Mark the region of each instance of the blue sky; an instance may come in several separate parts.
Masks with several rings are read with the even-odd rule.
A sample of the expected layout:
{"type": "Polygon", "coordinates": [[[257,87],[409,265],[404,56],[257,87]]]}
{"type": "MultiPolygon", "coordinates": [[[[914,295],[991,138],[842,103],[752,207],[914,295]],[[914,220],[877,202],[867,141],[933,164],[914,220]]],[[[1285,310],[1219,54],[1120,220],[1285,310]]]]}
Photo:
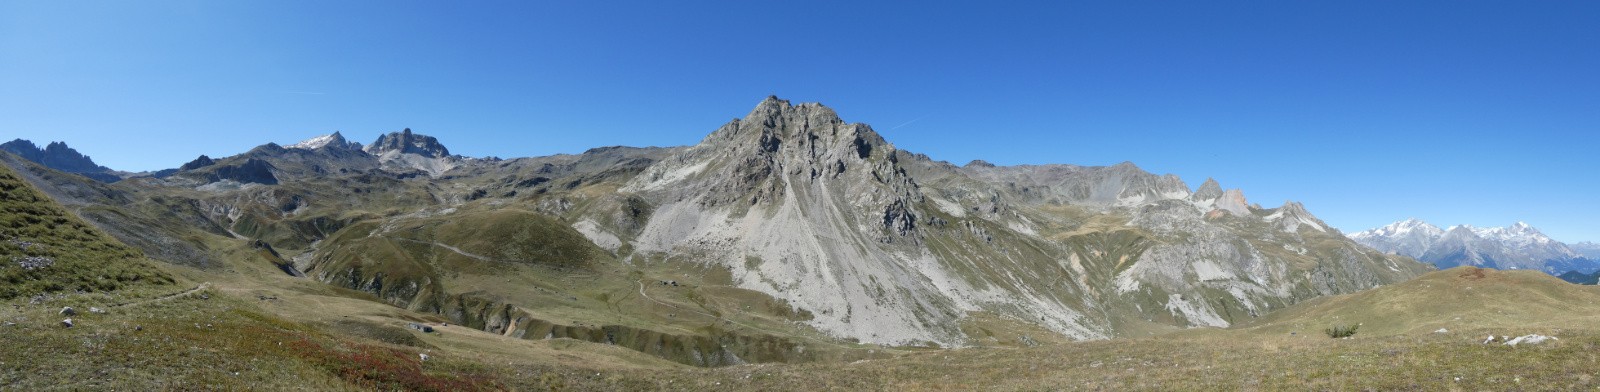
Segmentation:
{"type": "Polygon", "coordinates": [[[1295,199],[1335,226],[1350,232],[1413,216],[1439,224],[1507,225],[1522,219],[1563,241],[1600,240],[1600,31],[1598,2],[1138,2],[976,2],[935,6],[905,2],[509,2],[456,6],[442,2],[232,1],[74,2],[0,1],[0,138],[66,142],[111,168],[136,171],[174,167],[201,154],[224,157],[267,142],[289,143],[336,130],[362,143],[404,127],[439,137],[453,152],[473,156],[517,157],[579,152],[600,145],[689,145],[769,95],[832,106],[848,121],[870,123],[898,147],[953,162],[1112,164],[1129,160],[1152,172],[1178,174],[1195,187],[1208,176],[1268,207],[1295,199]]]}

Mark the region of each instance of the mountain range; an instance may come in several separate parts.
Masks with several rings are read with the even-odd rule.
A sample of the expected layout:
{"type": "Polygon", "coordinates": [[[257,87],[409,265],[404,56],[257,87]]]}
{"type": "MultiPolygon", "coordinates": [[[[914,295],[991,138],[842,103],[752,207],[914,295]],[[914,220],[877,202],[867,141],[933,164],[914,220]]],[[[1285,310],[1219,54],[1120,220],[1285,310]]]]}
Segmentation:
{"type": "Polygon", "coordinates": [[[363,146],[335,133],[288,146],[269,143],[226,158],[199,157],[177,169],[107,184],[60,175],[59,168],[0,155],[23,178],[109,234],[158,260],[211,272],[265,264],[283,273],[361,292],[382,303],[446,318],[452,323],[520,339],[568,338],[609,343],[684,363],[707,366],[824,357],[836,343],[950,347],[1021,344],[1054,337],[1075,340],[1136,336],[1185,328],[1230,326],[1306,300],[1404,281],[1434,269],[1405,256],[1373,251],[1332,229],[1297,202],[1266,209],[1210,178],[1194,189],[1176,176],[1151,174],[1128,162],[1110,166],[953,164],[899,149],[866,124],[844,122],[830,107],[769,97],[691,146],[658,148],[604,147],[573,155],[505,159],[453,156],[438,139],[404,129],[363,146]]]}
{"type": "Polygon", "coordinates": [[[1586,256],[1576,249],[1593,249],[1568,245],[1550,238],[1523,221],[1504,227],[1477,228],[1470,225],[1460,225],[1443,229],[1417,219],[1409,219],[1382,227],[1351,234],[1349,238],[1378,250],[1412,257],[1440,268],[1448,268],[1465,265],[1501,269],[1534,269],[1558,276],[1568,272],[1590,273],[1600,268],[1600,261],[1586,256]]]}
{"type": "Polygon", "coordinates": [[[51,142],[45,148],[40,148],[31,141],[19,139],[0,144],[0,149],[57,170],[81,175],[103,182],[113,182],[121,180],[124,174],[96,164],[91,158],[76,151],[63,142],[51,142]]]}

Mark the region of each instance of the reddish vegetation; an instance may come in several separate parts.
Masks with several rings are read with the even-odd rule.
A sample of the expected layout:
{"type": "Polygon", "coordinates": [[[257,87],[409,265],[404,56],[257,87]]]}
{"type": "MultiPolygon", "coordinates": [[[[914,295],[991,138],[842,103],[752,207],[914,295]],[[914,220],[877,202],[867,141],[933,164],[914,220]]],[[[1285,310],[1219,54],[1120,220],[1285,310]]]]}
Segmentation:
{"type": "Polygon", "coordinates": [[[400,350],[370,345],[345,342],[336,347],[328,347],[308,339],[303,338],[293,343],[292,350],[314,366],[334,372],[346,381],[359,386],[379,390],[450,391],[501,390],[492,380],[479,377],[465,379],[457,377],[424,373],[421,358],[415,354],[400,350]]]}

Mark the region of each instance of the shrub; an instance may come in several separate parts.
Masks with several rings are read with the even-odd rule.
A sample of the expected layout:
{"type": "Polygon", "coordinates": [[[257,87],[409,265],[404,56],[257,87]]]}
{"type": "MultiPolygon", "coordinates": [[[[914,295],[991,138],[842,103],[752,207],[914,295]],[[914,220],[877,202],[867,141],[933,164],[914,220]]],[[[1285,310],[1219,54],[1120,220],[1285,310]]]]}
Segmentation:
{"type": "Polygon", "coordinates": [[[1332,338],[1342,338],[1349,337],[1355,334],[1360,325],[1358,323],[1353,325],[1334,325],[1324,331],[1326,334],[1332,338]]]}

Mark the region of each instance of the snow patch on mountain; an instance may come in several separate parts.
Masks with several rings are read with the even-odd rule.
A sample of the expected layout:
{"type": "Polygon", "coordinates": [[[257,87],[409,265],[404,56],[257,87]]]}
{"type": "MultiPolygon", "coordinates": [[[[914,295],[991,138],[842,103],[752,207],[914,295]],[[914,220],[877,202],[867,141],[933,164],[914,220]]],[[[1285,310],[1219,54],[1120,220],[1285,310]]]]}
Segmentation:
{"type": "Polygon", "coordinates": [[[338,148],[358,150],[363,149],[360,143],[347,141],[338,131],[331,134],[318,136],[287,146],[285,148],[311,150],[331,146],[338,148]]]}
{"type": "Polygon", "coordinates": [[[1600,267],[1596,260],[1588,259],[1565,244],[1550,238],[1529,224],[1520,221],[1505,227],[1477,227],[1465,224],[1442,229],[1417,219],[1409,219],[1385,226],[1351,234],[1350,238],[1377,250],[1409,256],[1445,268],[1461,265],[1469,265],[1503,269],[1536,269],[1555,275],[1570,271],[1589,271],[1600,267]]]}

